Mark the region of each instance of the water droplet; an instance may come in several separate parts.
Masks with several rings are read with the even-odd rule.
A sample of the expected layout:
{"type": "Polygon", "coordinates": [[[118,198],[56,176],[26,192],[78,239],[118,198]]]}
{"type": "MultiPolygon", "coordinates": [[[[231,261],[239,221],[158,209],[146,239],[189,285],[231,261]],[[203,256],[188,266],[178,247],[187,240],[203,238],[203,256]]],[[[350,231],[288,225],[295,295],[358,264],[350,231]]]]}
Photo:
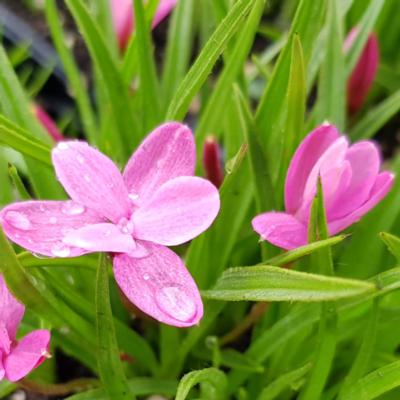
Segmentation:
{"type": "Polygon", "coordinates": [[[64,142],[60,142],[57,147],[57,149],[61,150],[65,150],[69,149],[69,145],[68,144],[64,142]]]}
{"type": "Polygon", "coordinates": [[[170,287],[165,287],[158,291],[155,296],[156,302],[159,308],[164,312],[176,320],[184,322],[188,322],[195,317],[197,312],[197,308],[195,302],[180,288],[176,286],[168,286],[170,287]]]}
{"type": "Polygon", "coordinates": [[[88,183],[92,182],[91,181],[91,177],[89,175],[85,174],[84,176],[84,180],[88,183]]]}
{"type": "Polygon", "coordinates": [[[128,196],[130,200],[134,202],[139,199],[139,194],[135,193],[130,193],[128,196]]]}
{"type": "Polygon", "coordinates": [[[14,211],[8,211],[5,216],[5,220],[11,225],[15,228],[23,230],[28,230],[31,228],[31,224],[27,216],[20,212],[14,211]]]}
{"type": "Polygon", "coordinates": [[[19,233],[15,233],[15,238],[18,238],[16,239],[20,238],[20,234],[19,233]]]}
{"type": "Polygon", "coordinates": [[[42,204],[40,204],[39,209],[41,212],[45,212],[46,210],[45,206],[42,204]]]}
{"type": "Polygon", "coordinates": [[[57,218],[53,216],[49,219],[50,224],[56,224],[57,222],[57,218]]]}
{"type": "Polygon", "coordinates": [[[34,241],[30,238],[28,238],[28,243],[32,244],[33,242],[34,241]]]}
{"type": "Polygon", "coordinates": [[[146,273],[143,275],[143,279],[147,281],[148,280],[150,279],[150,275],[146,273]]]}
{"type": "Polygon", "coordinates": [[[60,242],[58,243],[57,243],[52,247],[51,252],[54,256],[59,257],[67,257],[69,256],[71,252],[70,248],[66,245],[60,242]]]}
{"type": "Polygon", "coordinates": [[[68,201],[64,203],[61,212],[67,215],[78,215],[82,214],[85,210],[85,207],[82,205],[73,201],[68,201]]]}
{"type": "Polygon", "coordinates": [[[158,160],[156,163],[156,167],[160,169],[162,168],[163,164],[162,160],[158,160]]]}
{"type": "Polygon", "coordinates": [[[104,236],[108,237],[111,236],[111,232],[112,234],[111,230],[107,230],[104,232],[104,236]]]}
{"type": "Polygon", "coordinates": [[[80,164],[84,164],[85,162],[85,158],[81,155],[80,154],[77,156],[77,160],[80,164]]]}

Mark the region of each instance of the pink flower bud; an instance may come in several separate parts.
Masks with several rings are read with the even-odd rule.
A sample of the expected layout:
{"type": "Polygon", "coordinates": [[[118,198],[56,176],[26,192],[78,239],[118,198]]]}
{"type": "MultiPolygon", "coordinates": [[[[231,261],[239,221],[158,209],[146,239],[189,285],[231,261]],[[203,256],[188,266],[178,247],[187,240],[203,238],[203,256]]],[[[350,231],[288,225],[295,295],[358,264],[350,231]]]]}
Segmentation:
{"type": "Polygon", "coordinates": [[[214,136],[209,136],[206,140],[204,144],[203,151],[203,165],[206,175],[207,179],[213,183],[216,187],[220,187],[224,178],[224,175],[221,162],[220,149],[219,145],[214,136]]]}
{"type": "MultiPolygon", "coordinates": [[[[371,33],[360,56],[358,61],[347,82],[347,95],[348,109],[350,114],[357,112],[363,104],[376,75],[379,62],[379,47],[376,35],[371,33]]],[[[347,52],[358,34],[358,28],[353,28],[346,39],[344,46],[345,51],[347,52]]]]}
{"type": "MultiPolygon", "coordinates": [[[[120,49],[124,50],[129,41],[131,35],[134,29],[133,0],[110,0],[114,27],[116,32],[120,49]]],[[[153,19],[152,26],[154,28],[172,11],[176,4],[177,0],[160,0],[159,4],[153,19]]]]}
{"type": "Polygon", "coordinates": [[[42,107],[37,105],[33,105],[33,109],[35,114],[37,118],[55,142],[58,142],[64,140],[64,138],[62,134],[53,120],[49,115],[42,107]]]}
{"type": "Polygon", "coordinates": [[[346,136],[340,134],[334,125],[324,124],[315,129],[305,138],[296,151],[291,161],[286,178],[285,187],[285,212],[269,212],[261,214],[255,217],[252,222],[254,230],[259,233],[262,239],[284,249],[292,249],[306,244],[310,210],[317,188],[318,175],[321,177],[329,234],[334,235],[356,222],[380,202],[393,186],[394,175],[386,171],[380,171],[381,161],[379,150],[376,144],[371,141],[361,141],[351,145],[346,136]]]}

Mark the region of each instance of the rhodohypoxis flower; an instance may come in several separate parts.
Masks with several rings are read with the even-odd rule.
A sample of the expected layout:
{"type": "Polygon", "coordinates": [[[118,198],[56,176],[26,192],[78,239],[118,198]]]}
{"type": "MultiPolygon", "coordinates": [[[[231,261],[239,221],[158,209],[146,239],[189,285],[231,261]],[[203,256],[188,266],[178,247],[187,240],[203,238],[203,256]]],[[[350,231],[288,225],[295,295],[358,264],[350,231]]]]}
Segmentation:
{"type": "Polygon", "coordinates": [[[203,166],[207,179],[211,181],[215,186],[219,188],[222,183],[224,178],[224,174],[221,161],[221,150],[219,145],[215,137],[211,136],[206,138],[203,149],[203,166]]]}
{"type": "Polygon", "coordinates": [[[167,123],[154,130],[144,141],[130,159],[122,175],[110,159],[84,142],[74,141],[60,142],[52,153],[52,160],[59,180],[72,200],[68,201],[31,201],[12,204],[3,209],[0,215],[4,231],[9,238],[21,246],[37,254],[56,257],[72,257],[95,251],[116,253],[113,259],[113,267],[116,280],[126,297],[140,309],[161,322],[182,327],[195,324],[201,319],[203,312],[202,302],[196,285],[179,257],[165,246],[172,246],[187,242],[208,228],[216,217],[220,206],[218,190],[207,180],[193,176],[195,164],[195,146],[192,133],[189,128],[178,123],[167,123]]]}
{"type": "Polygon", "coordinates": [[[37,105],[33,105],[33,109],[37,119],[38,119],[45,129],[55,142],[58,142],[64,140],[64,138],[62,134],[58,128],[56,124],[50,116],[41,106],[37,105]]]}
{"type": "MultiPolygon", "coordinates": [[[[111,0],[111,6],[114,28],[116,32],[119,44],[121,50],[124,50],[134,29],[133,0],[111,0]]],[[[152,26],[153,28],[159,24],[172,10],[175,6],[178,0],[160,0],[152,22],[152,26]]]]}
{"type": "Polygon", "coordinates": [[[305,138],[296,151],[291,161],[286,178],[285,187],[285,204],[286,212],[269,212],[256,216],[252,222],[254,230],[264,239],[279,247],[286,249],[292,249],[307,243],[307,229],[311,205],[316,193],[317,182],[320,175],[323,190],[329,233],[333,235],[343,230],[357,221],[383,199],[390,189],[393,183],[394,176],[388,172],[380,172],[380,155],[376,144],[370,141],[362,141],[350,145],[346,136],[340,135],[335,126],[329,124],[325,124],[318,127],[305,138]]]}
{"type": "MultiPolygon", "coordinates": [[[[379,48],[377,38],[375,34],[371,33],[364,47],[355,67],[350,76],[347,83],[347,102],[349,112],[354,113],[360,109],[364,102],[375,78],[379,62],[379,48]]],[[[344,47],[346,53],[354,41],[358,33],[358,28],[353,28],[345,40],[344,47]]]]}
{"type": "Polygon", "coordinates": [[[28,334],[18,341],[16,339],[16,333],[25,311],[25,307],[15,299],[9,291],[2,276],[0,274],[0,350],[1,354],[0,367],[0,380],[5,378],[13,382],[21,379],[42,363],[49,354],[48,349],[50,338],[50,332],[47,330],[35,330],[28,334]]]}

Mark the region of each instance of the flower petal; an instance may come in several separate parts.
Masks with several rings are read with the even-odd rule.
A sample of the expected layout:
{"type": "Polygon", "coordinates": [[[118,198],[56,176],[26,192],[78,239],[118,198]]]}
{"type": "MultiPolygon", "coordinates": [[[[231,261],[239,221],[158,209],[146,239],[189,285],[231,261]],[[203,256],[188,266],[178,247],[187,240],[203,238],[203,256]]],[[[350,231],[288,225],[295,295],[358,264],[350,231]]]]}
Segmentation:
{"type": "Polygon", "coordinates": [[[303,141],[296,151],[291,161],[288,171],[285,184],[285,207],[287,212],[291,213],[295,213],[302,203],[302,197],[307,180],[315,164],[321,156],[334,141],[339,138],[339,133],[335,126],[328,124],[323,124],[312,131],[303,141]]]}
{"type": "Polygon", "coordinates": [[[219,194],[215,186],[207,180],[197,177],[178,177],[167,182],[158,189],[150,201],[146,202],[133,214],[134,232],[134,237],[139,239],[146,240],[160,244],[167,245],[177,245],[188,241],[200,234],[211,225],[218,213],[220,205],[219,194]]]}
{"type": "Polygon", "coordinates": [[[339,187],[335,201],[328,213],[329,220],[340,218],[348,214],[363,204],[369,197],[372,188],[375,183],[379,170],[381,161],[378,147],[375,143],[368,141],[362,141],[351,146],[346,153],[346,158],[350,163],[352,174],[351,179],[347,186],[343,188],[339,187]]]}
{"type": "Polygon", "coordinates": [[[128,197],[128,193],[123,181],[121,174],[115,164],[107,157],[84,142],[74,141],[60,142],[56,148],[52,150],[52,158],[58,179],[72,199],[114,222],[118,222],[122,217],[128,217],[132,207],[128,197]]]}
{"type": "Polygon", "coordinates": [[[153,28],[157,26],[164,18],[168,16],[175,6],[177,2],[177,0],[160,0],[155,14],[152,22],[152,26],[153,28]]]}
{"type": "MultiPolygon", "coordinates": [[[[3,332],[1,341],[6,345],[7,341],[12,341],[15,339],[17,330],[25,311],[24,305],[17,301],[11,293],[6,285],[6,284],[2,275],[0,275],[0,320],[4,325],[6,332],[3,332]]],[[[2,348],[4,349],[4,345],[2,348]]]]}
{"type": "Polygon", "coordinates": [[[87,224],[102,222],[104,220],[98,214],[73,201],[28,201],[26,202],[14,203],[4,208],[0,213],[0,218],[3,229],[8,238],[22,247],[34,253],[52,257],[73,257],[88,253],[84,250],[67,246],[61,241],[69,230],[81,228],[87,224]]]}
{"type": "Polygon", "coordinates": [[[138,204],[148,200],[159,187],[167,181],[178,176],[191,176],[194,174],[196,151],[192,132],[188,127],[179,123],[171,122],[162,125],[155,129],[142,143],[132,156],[127,164],[123,174],[124,180],[132,198],[138,204]]]}
{"type": "Polygon", "coordinates": [[[330,234],[333,235],[345,229],[354,223],[360,220],[360,218],[368,212],[380,202],[387,194],[390,190],[392,186],[394,181],[394,175],[388,172],[381,172],[378,176],[369,196],[369,198],[364,204],[354,211],[346,216],[342,218],[328,223],[328,226],[330,234]]]}
{"type": "Polygon", "coordinates": [[[85,226],[75,230],[72,230],[66,234],[62,241],[67,245],[72,246],[90,251],[101,252],[119,252],[130,253],[136,249],[136,245],[132,235],[128,232],[124,233],[121,228],[116,225],[109,223],[101,223],[99,224],[94,224],[85,226]]]}
{"type": "Polygon", "coordinates": [[[150,251],[148,256],[144,258],[133,258],[125,254],[114,256],[114,273],[116,281],[127,298],[141,310],[160,322],[179,327],[187,327],[197,324],[203,315],[203,307],[200,295],[195,282],[178,256],[166,247],[147,242],[141,242],[150,251]]]}
{"type": "Polygon", "coordinates": [[[129,40],[132,33],[134,23],[133,14],[133,0],[111,0],[111,6],[112,18],[115,31],[117,36],[120,49],[123,50],[127,45],[129,40]]]}
{"type": "Polygon", "coordinates": [[[253,229],[260,235],[262,239],[267,241],[277,246],[287,250],[296,248],[307,243],[307,227],[290,214],[278,212],[267,212],[269,213],[264,213],[257,216],[252,220],[253,229]]]}
{"type": "Polygon", "coordinates": [[[4,358],[4,366],[6,373],[6,377],[9,381],[14,382],[20,380],[32,371],[36,367],[40,365],[45,360],[50,340],[50,332],[47,330],[36,330],[23,337],[12,350],[10,354],[4,358]]]}

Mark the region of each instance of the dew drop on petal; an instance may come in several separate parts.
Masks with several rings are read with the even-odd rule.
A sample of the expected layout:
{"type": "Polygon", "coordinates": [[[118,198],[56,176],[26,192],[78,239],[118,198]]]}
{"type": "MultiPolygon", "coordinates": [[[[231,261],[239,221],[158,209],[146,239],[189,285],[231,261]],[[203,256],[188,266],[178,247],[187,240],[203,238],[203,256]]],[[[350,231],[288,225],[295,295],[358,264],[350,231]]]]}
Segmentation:
{"type": "Polygon", "coordinates": [[[40,204],[39,209],[41,212],[45,212],[46,210],[45,206],[42,204],[40,204]]]}
{"type": "Polygon", "coordinates": [[[71,252],[70,247],[61,242],[60,242],[58,243],[57,243],[52,247],[51,252],[54,256],[59,257],[67,257],[69,256],[71,252]]]}
{"type": "Polygon", "coordinates": [[[139,199],[139,194],[135,193],[130,193],[129,196],[128,196],[131,201],[134,202],[139,199]]]}
{"type": "Polygon", "coordinates": [[[52,218],[51,216],[49,220],[50,224],[54,224],[53,225],[57,223],[57,218],[53,216],[52,218]]]}
{"type": "Polygon", "coordinates": [[[85,163],[85,159],[82,155],[78,155],[77,158],[78,163],[83,164],[85,163]]]}
{"type": "Polygon", "coordinates": [[[143,275],[143,279],[147,281],[150,279],[150,275],[146,273],[146,274],[143,275]]]}
{"type": "Polygon", "coordinates": [[[195,317],[197,312],[197,308],[195,303],[183,290],[176,286],[168,286],[170,287],[165,287],[157,291],[155,295],[155,299],[157,304],[160,309],[171,317],[179,321],[188,322],[195,317]]]}
{"type": "Polygon", "coordinates": [[[16,211],[8,211],[4,217],[7,222],[15,228],[23,230],[29,230],[31,227],[31,223],[28,218],[27,216],[20,212],[16,211]]]}
{"type": "Polygon", "coordinates": [[[64,214],[72,216],[73,215],[79,215],[85,212],[85,207],[82,205],[73,201],[68,201],[64,203],[61,210],[64,214]]]}

